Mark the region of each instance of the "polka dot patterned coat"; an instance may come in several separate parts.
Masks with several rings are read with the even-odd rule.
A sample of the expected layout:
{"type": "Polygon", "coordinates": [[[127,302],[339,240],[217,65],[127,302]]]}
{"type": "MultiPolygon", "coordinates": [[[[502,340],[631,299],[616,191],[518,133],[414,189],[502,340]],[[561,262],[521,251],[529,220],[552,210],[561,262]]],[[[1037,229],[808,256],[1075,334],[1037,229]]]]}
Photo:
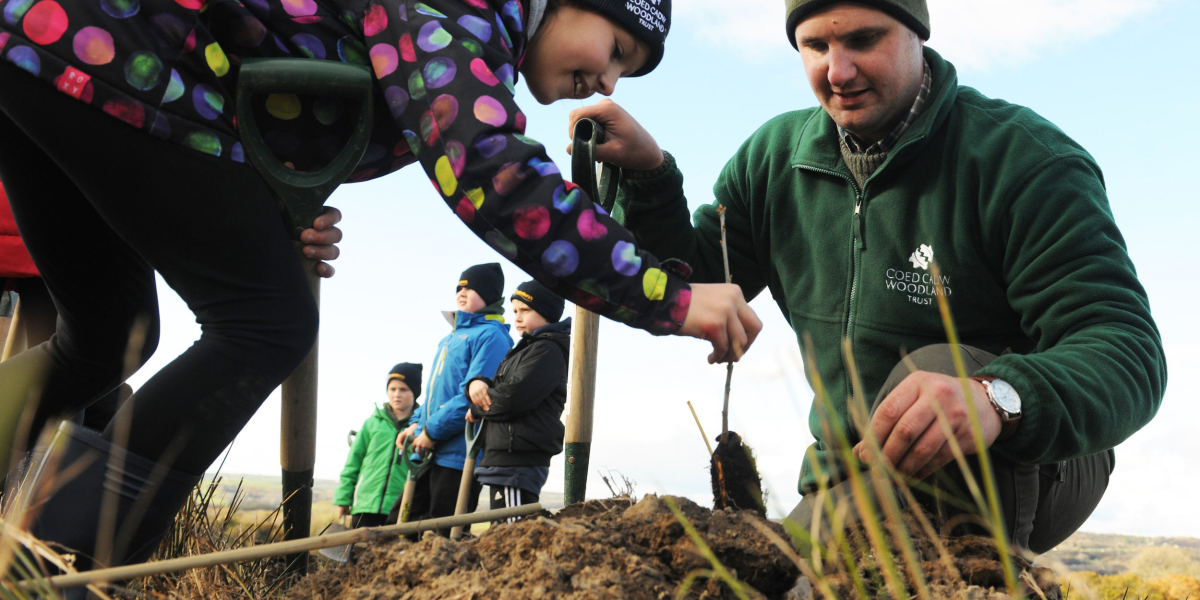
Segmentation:
{"type": "MultiPolygon", "coordinates": [[[[518,0],[428,0],[424,3],[393,0],[73,0],[0,0],[0,56],[71,96],[153,136],[238,163],[246,162],[234,119],[238,64],[249,57],[300,57],[371,65],[377,80],[377,110],[371,144],[351,181],[374,179],[419,161],[446,203],[471,230],[499,252],[564,297],[615,320],[659,334],[676,332],[688,312],[691,292],[682,276],[636,246],[632,236],[563,176],[538,142],[524,136],[525,116],[514,102],[514,87],[526,46],[526,7],[518,0]]],[[[335,99],[277,94],[255,99],[254,112],[270,148],[283,160],[299,170],[320,167],[339,151],[355,118],[335,99]]]]}

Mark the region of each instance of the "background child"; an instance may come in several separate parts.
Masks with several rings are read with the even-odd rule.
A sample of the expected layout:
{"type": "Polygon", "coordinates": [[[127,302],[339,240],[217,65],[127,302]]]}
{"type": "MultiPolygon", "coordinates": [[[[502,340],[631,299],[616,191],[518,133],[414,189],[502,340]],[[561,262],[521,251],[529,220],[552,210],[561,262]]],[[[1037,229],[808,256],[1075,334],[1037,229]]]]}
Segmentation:
{"type": "Polygon", "coordinates": [[[389,373],[386,390],[388,400],[367,419],[354,439],[333,501],[337,508],[337,517],[342,518],[348,511],[352,516],[352,528],[384,525],[390,509],[402,493],[407,477],[407,469],[394,443],[398,433],[407,427],[421,392],[422,365],[418,363],[401,363],[394,366],[389,373]]]}
{"type": "MultiPolygon", "coordinates": [[[[470,403],[466,396],[466,385],[473,377],[491,377],[513,343],[503,317],[503,297],[504,275],[498,262],[471,266],[461,274],[456,290],[457,311],[453,315],[454,331],[440,342],[429,383],[429,400],[414,415],[412,425],[398,437],[397,444],[402,447],[407,436],[414,434],[413,447],[420,450],[434,450],[434,464],[418,481],[410,512],[410,520],[450,516],[454,514],[466,456],[464,421],[470,403]]],[[[474,482],[467,512],[475,511],[481,486],[474,482]]]]}
{"type": "Polygon", "coordinates": [[[474,471],[478,480],[490,486],[490,504],[492,509],[515,506],[537,502],[548,475],[551,457],[563,451],[564,427],[560,419],[565,406],[571,320],[560,321],[565,301],[535,280],[520,285],[511,298],[514,312],[514,325],[522,337],[501,363],[494,378],[477,377],[469,382],[471,405],[468,419],[474,421],[482,419],[484,452],[474,471]]]}

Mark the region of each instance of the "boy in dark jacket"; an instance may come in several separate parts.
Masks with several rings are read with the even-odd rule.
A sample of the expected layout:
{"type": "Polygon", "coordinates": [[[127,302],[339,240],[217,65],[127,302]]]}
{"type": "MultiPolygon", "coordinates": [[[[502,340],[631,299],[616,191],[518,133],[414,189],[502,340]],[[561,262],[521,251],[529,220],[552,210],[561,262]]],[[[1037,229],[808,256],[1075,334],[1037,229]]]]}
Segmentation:
{"type": "Polygon", "coordinates": [[[483,454],[475,469],[477,481],[490,486],[490,505],[492,509],[535,503],[548,476],[551,457],[563,449],[564,427],[560,419],[565,406],[571,320],[560,321],[565,301],[534,280],[520,285],[511,298],[515,315],[515,327],[523,336],[500,364],[494,378],[476,377],[467,385],[471,404],[468,420],[478,422],[482,420],[483,454]]]}
{"type": "Polygon", "coordinates": [[[401,363],[394,366],[389,373],[387,384],[388,403],[376,408],[355,437],[346,461],[334,499],[338,518],[352,513],[352,527],[372,527],[385,524],[389,510],[400,496],[407,477],[407,469],[394,443],[398,433],[407,427],[417,405],[416,401],[421,392],[422,365],[418,363],[401,363]]]}

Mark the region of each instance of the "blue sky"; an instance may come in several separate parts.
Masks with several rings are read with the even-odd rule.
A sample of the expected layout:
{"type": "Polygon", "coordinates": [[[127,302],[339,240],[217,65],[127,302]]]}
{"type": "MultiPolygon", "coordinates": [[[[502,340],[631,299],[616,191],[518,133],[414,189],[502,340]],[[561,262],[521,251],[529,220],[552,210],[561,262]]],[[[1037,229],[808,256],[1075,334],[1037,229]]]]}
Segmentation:
{"type": "MultiPolygon", "coordinates": [[[[1159,418],[1120,447],[1110,491],[1084,530],[1133,534],[1200,536],[1200,515],[1192,507],[1200,489],[1193,458],[1199,455],[1200,392],[1189,376],[1200,371],[1200,322],[1193,299],[1200,297],[1200,253],[1194,247],[1200,222],[1200,193],[1187,175],[1200,161],[1200,96],[1194,26],[1200,19],[1200,3],[1193,0],[931,0],[932,46],[957,65],[960,82],[991,96],[1031,107],[1071,135],[1095,156],[1106,176],[1111,204],[1149,297],[1167,349],[1171,381],[1159,418]]],[[[396,361],[431,362],[436,345],[449,329],[437,312],[452,306],[453,287],[462,268],[478,262],[502,261],[510,290],[527,277],[470,234],[440,200],[421,171],[413,167],[382,180],[342,187],[328,203],[343,209],[346,238],[336,277],[323,285],[317,478],[336,478],[344,460],[346,431],[359,428],[375,403],[384,401],[385,374],[396,361]]],[[[651,76],[621,82],[613,99],[639,118],[681,165],[691,207],[708,202],[719,170],[746,137],[775,114],[816,105],[797,56],[783,35],[781,0],[681,0],[664,62],[651,76]]],[[[706,365],[704,344],[694,340],[655,338],[614,323],[603,324],[590,495],[608,495],[595,469],[619,471],[637,482],[638,492],[667,492],[710,501],[706,453],[684,401],[692,400],[711,437],[719,429],[724,367],[706,365]]],[[[775,514],[786,513],[799,499],[794,486],[803,450],[811,441],[806,425],[811,392],[803,379],[794,335],[766,294],[752,302],[767,329],[734,374],[731,423],[757,451],[775,514]]],[[[225,468],[228,473],[278,474],[279,402],[274,394],[235,443],[225,468]]],[[[134,377],[136,385],[189,346],[200,333],[189,311],[161,282],[164,337],[155,358],[134,377]]],[[[529,117],[529,135],[547,144],[554,160],[567,169],[566,114],[584,101],[538,106],[522,87],[517,98],[529,117]]],[[[562,490],[562,462],[556,457],[546,489],[562,490]]]]}

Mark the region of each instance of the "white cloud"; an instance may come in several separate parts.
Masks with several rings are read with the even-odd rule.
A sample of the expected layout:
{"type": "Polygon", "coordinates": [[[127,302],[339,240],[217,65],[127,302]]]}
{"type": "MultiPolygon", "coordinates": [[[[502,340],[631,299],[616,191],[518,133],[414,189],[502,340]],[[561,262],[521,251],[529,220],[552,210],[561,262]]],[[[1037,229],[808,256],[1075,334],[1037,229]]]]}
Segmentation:
{"type": "MultiPolygon", "coordinates": [[[[929,0],[933,35],[929,44],[961,68],[984,69],[998,65],[1013,66],[1036,59],[1040,51],[1088,40],[1111,32],[1124,22],[1150,12],[1170,0],[1007,0],[1003,2],[976,0],[929,0]]],[[[744,0],[734,3],[723,0],[687,0],[675,6],[676,32],[685,31],[707,43],[728,46],[729,50],[756,60],[792,52],[783,30],[783,3],[779,0],[744,0]]]]}

